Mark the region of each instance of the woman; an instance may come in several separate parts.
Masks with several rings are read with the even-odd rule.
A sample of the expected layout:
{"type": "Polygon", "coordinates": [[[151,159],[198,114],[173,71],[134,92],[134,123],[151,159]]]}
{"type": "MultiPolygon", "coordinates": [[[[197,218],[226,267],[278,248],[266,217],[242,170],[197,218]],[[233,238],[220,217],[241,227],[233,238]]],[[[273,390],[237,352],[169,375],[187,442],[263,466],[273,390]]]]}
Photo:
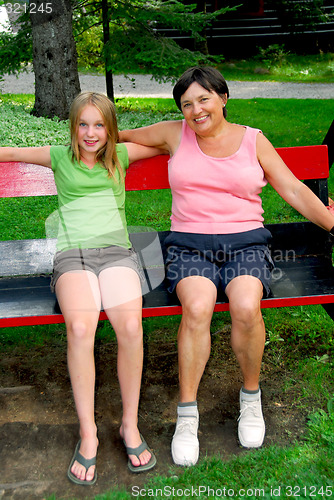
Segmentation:
{"type": "Polygon", "coordinates": [[[231,343],[243,376],[243,385],[240,391],[240,412],[238,428],[239,441],[245,447],[258,447],[262,445],[265,433],[265,425],[262,413],[259,379],[265,340],[265,329],[259,301],[269,293],[270,272],[273,266],[267,246],[270,234],[263,226],[262,207],[260,193],[268,181],[284,199],[308,219],[329,231],[334,226],[334,218],[316,196],[291,173],[271,144],[259,130],[226,121],[226,106],[229,94],[227,84],[218,70],[208,67],[195,67],[186,71],[177,82],[173,90],[174,99],[185,120],[163,122],[139,129],[122,131],[119,139],[169,150],[171,157],[169,164],[169,179],[173,197],[171,223],[171,233],[166,241],[169,246],[167,261],[167,277],[170,282],[170,291],[175,290],[182,305],[182,318],[178,335],[180,398],[177,410],[177,421],[172,443],[173,462],[182,465],[196,464],[199,456],[197,394],[199,384],[210,354],[210,325],[219,287],[224,291],[229,301],[232,324],[231,343]]]}

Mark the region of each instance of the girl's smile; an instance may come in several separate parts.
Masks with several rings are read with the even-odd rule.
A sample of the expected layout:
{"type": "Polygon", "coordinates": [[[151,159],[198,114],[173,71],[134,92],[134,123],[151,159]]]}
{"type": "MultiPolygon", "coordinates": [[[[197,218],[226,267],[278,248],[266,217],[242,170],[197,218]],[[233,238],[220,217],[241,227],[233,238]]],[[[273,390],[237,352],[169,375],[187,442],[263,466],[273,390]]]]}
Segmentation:
{"type": "Polygon", "coordinates": [[[100,112],[94,105],[87,105],[83,110],[80,116],[78,124],[78,144],[80,149],[80,153],[86,160],[88,155],[94,155],[94,159],[98,150],[100,149],[106,144],[108,136],[104,121],[100,112]]]}

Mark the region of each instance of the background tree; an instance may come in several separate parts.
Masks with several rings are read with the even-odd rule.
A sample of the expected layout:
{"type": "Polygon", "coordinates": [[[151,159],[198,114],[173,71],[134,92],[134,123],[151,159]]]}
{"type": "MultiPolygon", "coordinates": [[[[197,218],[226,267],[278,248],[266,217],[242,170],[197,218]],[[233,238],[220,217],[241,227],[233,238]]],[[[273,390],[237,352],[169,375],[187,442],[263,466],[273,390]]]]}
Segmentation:
{"type": "MultiPolygon", "coordinates": [[[[195,41],[195,49],[199,51],[203,54],[208,55],[209,53],[206,34],[206,30],[205,29],[199,34],[201,35],[201,39],[197,41],[195,41]]],[[[196,11],[206,13],[207,11],[207,4],[206,0],[197,0],[196,5],[196,11]]]]}
{"type": "Polygon", "coordinates": [[[33,113],[38,116],[58,117],[64,119],[68,118],[69,107],[74,98],[80,91],[80,86],[77,68],[77,57],[75,43],[72,31],[72,9],[71,0],[53,0],[52,5],[52,12],[48,13],[44,10],[47,4],[42,0],[34,0],[36,9],[30,11],[30,16],[32,28],[33,52],[33,65],[35,77],[35,101],[33,113]]]}
{"type": "Polygon", "coordinates": [[[201,32],[212,23],[215,18],[230,9],[225,8],[210,14],[195,11],[196,5],[185,5],[177,0],[54,0],[48,3],[38,0],[29,4],[38,6],[30,16],[31,36],[29,31],[29,20],[22,18],[23,23],[19,32],[29,33],[26,46],[21,59],[21,49],[16,50],[18,36],[7,37],[7,50],[0,39],[0,72],[12,71],[16,72],[22,69],[21,63],[28,64],[30,49],[33,55],[36,89],[36,99],[34,113],[43,116],[67,118],[71,100],[80,90],[77,67],[76,48],[72,33],[72,18],[75,39],[81,54],[89,54],[89,66],[104,63],[107,77],[108,96],[113,98],[112,72],[130,73],[144,71],[152,74],[154,78],[164,80],[176,78],[186,67],[197,64],[213,64],[222,58],[202,54],[198,51],[183,49],[174,41],[163,36],[158,27],[172,27],[188,34],[197,42],[203,39],[201,32]],[[46,13],[42,6],[52,4],[52,12],[46,13]],[[87,40],[94,49],[91,54],[87,49],[87,40]],[[15,65],[12,59],[15,54],[15,65]]]}
{"type": "Polygon", "coordinates": [[[289,0],[267,0],[268,6],[274,10],[282,27],[291,34],[302,33],[306,30],[315,30],[317,25],[322,22],[326,22],[328,19],[323,10],[324,3],[323,0],[310,0],[302,2],[293,2],[289,0]]]}
{"type": "MultiPolygon", "coordinates": [[[[144,71],[152,74],[153,78],[164,81],[175,78],[189,66],[199,64],[215,64],[223,57],[212,57],[207,52],[203,54],[198,50],[193,51],[182,48],[173,40],[163,36],[163,29],[171,27],[189,35],[199,43],[205,42],[205,38],[202,33],[217,17],[231,9],[225,8],[209,14],[198,8],[196,4],[187,5],[177,0],[104,0],[100,1],[82,0],[77,3],[74,13],[74,27],[78,43],[79,59],[84,58],[86,63],[93,65],[105,64],[107,79],[107,89],[112,87],[108,81],[113,72],[129,74],[144,71]],[[104,44],[99,44],[97,40],[100,35],[97,28],[99,24],[98,15],[99,11],[103,13],[103,34],[104,44]],[[87,45],[79,40],[86,31],[92,31],[92,36],[90,46],[92,50],[87,52],[87,45]],[[95,42],[91,43],[94,36],[95,42]]],[[[113,98],[113,93],[108,91],[109,97],[113,98]]]]}

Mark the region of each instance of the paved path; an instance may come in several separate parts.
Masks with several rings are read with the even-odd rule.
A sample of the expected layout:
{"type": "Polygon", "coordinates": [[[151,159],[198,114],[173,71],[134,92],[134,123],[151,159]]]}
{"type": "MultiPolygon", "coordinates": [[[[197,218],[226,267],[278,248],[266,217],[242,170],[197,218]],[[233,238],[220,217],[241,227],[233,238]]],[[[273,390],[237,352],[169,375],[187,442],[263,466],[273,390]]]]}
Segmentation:
{"type": "MultiPolygon", "coordinates": [[[[231,98],[241,99],[260,98],[293,98],[334,99],[334,83],[328,84],[282,83],[283,82],[251,82],[229,81],[228,84],[231,98]]],[[[114,77],[114,91],[116,97],[159,97],[168,98],[172,97],[172,89],[173,85],[170,83],[159,83],[154,80],[148,75],[129,75],[129,79],[122,76],[118,75],[114,77]]],[[[22,73],[18,78],[13,75],[6,75],[4,78],[4,83],[0,84],[0,88],[3,93],[11,93],[15,94],[24,93],[34,93],[34,74],[30,72],[28,73],[22,73]]],[[[80,75],[81,90],[93,90],[106,93],[105,76],[80,75]]]]}

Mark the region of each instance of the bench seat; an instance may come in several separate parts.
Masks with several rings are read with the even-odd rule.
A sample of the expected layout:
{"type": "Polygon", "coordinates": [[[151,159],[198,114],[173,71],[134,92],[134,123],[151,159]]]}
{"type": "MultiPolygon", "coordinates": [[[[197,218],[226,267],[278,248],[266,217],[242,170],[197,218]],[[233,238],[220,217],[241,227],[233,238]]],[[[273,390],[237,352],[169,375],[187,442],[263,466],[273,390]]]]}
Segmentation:
{"type": "MultiPolygon", "coordinates": [[[[334,270],[330,256],[331,241],[327,233],[313,224],[306,222],[266,225],[273,235],[271,250],[276,267],[272,274],[271,293],[269,297],[262,300],[261,307],[266,308],[316,304],[334,304],[334,270]]],[[[0,326],[6,327],[40,324],[64,323],[54,294],[50,291],[50,283],[52,268],[52,257],[55,246],[55,240],[45,240],[0,241],[0,254],[8,256],[0,262],[0,308],[0,326]],[[15,263],[11,268],[12,276],[5,276],[5,270],[15,254],[15,263]],[[20,255],[35,257],[30,259],[20,259],[20,255]]],[[[168,232],[156,233],[138,233],[130,235],[132,242],[140,258],[146,279],[143,286],[143,317],[174,315],[181,314],[181,307],[175,294],[170,294],[166,288],[164,266],[162,257],[165,253],[164,241],[168,232]]],[[[228,311],[228,303],[224,296],[219,296],[215,311],[228,311]]],[[[101,311],[100,320],[106,319],[105,313],[101,311]]]]}

